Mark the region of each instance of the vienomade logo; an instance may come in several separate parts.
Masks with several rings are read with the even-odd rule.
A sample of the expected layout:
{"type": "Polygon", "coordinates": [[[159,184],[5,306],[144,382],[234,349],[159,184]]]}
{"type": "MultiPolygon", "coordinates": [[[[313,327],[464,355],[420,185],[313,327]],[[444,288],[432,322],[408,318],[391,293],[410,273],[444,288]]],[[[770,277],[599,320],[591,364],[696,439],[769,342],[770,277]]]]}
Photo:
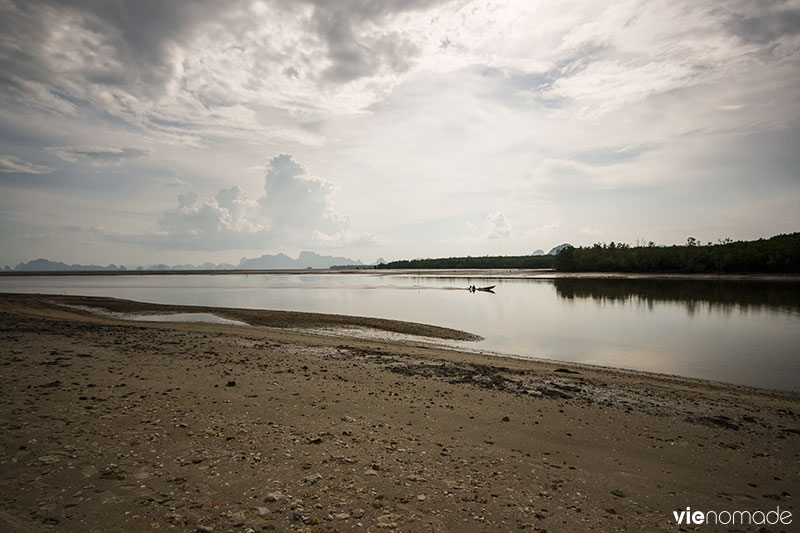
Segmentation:
{"type": "Polygon", "coordinates": [[[684,510],[672,511],[677,525],[701,525],[705,524],[712,525],[774,525],[778,524],[787,525],[792,524],[792,515],[791,511],[781,510],[779,506],[774,510],[765,512],[760,510],[752,511],[705,511],[693,510],[688,506],[684,510]]]}

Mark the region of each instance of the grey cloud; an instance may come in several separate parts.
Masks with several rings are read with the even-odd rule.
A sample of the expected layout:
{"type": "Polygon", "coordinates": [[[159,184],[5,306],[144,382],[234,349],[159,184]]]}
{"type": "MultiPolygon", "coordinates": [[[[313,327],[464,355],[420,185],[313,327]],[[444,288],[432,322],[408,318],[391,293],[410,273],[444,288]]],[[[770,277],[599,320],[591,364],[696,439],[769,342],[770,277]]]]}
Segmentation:
{"type": "Polygon", "coordinates": [[[783,2],[775,2],[759,1],[738,12],[734,13],[729,17],[727,25],[728,30],[746,42],[762,45],[768,44],[785,37],[791,37],[800,33],[800,7],[783,2]]]}
{"type": "Polygon", "coordinates": [[[102,3],[90,1],[61,0],[54,3],[79,17],[87,30],[99,36],[102,42],[117,60],[114,68],[110,70],[104,65],[86,65],[83,72],[86,78],[95,82],[113,85],[124,85],[147,98],[158,98],[175,74],[170,45],[183,42],[207,20],[217,20],[221,9],[227,6],[210,0],[186,1],[137,0],[133,1],[120,0],[102,3]]]}
{"type": "Polygon", "coordinates": [[[443,2],[432,0],[374,2],[361,0],[351,1],[340,1],[318,0],[311,3],[315,5],[313,20],[320,37],[327,43],[329,58],[333,63],[323,74],[323,78],[331,82],[344,83],[382,71],[403,72],[409,69],[419,52],[417,46],[398,32],[387,32],[379,36],[360,34],[359,28],[366,23],[379,23],[387,17],[401,12],[427,9],[443,2]]]}
{"type": "MultiPolygon", "coordinates": [[[[157,117],[167,120],[174,118],[170,113],[158,113],[159,109],[177,90],[184,75],[182,59],[190,50],[196,36],[241,9],[242,1],[225,2],[176,0],[167,2],[156,0],[119,0],[99,3],[86,0],[44,0],[35,2],[21,1],[0,3],[0,99],[11,105],[20,105],[73,115],[81,111],[99,112],[102,118],[123,119],[128,125],[139,126],[143,124],[160,131],[174,129],[154,121],[157,117]]],[[[240,28],[230,27],[232,35],[241,35],[240,28]]],[[[241,24],[254,23],[245,17],[238,17],[241,24]]],[[[179,132],[189,136],[193,132],[179,132]]]]}
{"type": "Polygon", "coordinates": [[[178,196],[178,203],[179,209],[182,209],[192,207],[196,203],[198,199],[198,195],[193,192],[187,192],[189,193],[182,194],[178,196]]]}
{"type": "Polygon", "coordinates": [[[119,165],[131,159],[148,155],[151,151],[142,149],[128,147],[124,148],[116,147],[94,147],[88,148],[66,147],[48,147],[47,150],[62,159],[71,162],[86,162],[94,166],[110,166],[119,165]]]}
{"type": "Polygon", "coordinates": [[[9,0],[0,3],[0,103],[74,116],[94,115],[105,121],[123,121],[124,128],[142,128],[168,142],[201,145],[211,137],[241,137],[308,144],[321,143],[320,138],[299,130],[295,121],[284,112],[300,112],[312,119],[317,112],[343,108],[359,110],[364,104],[358,100],[336,99],[339,90],[356,90],[342,85],[353,80],[407,71],[421,52],[409,37],[389,25],[393,14],[432,7],[439,1],[425,0],[378,2],[356,1],[327,2],[323,1],[299,2],[232,0],[223,3],[211,0],[116,0],[98,3],[87,0],[45,0],[33,2],[9,0]],[[264,26],[284,19],[290,29],[265,36],[264,26]]]}
{"type": "MultiPolygon", "coordinates": [[[[88,99],[87,86],[106,86],[119,89],[141,101],[158,102],[181,73],[180,58],[175,56],[175,49],[190,46],[193,38],[224,23],[225,31],[239,36],[257,22],[245,15],[251,3],[241,0],[217,2],[211,0],[120,0],[99,3],[86,0],[46,0],[37,2],[12,1],[0,6],[0,80],[5,92],[15,93],[22,99],[26,83],[44,84],[55,98],[68,99],[88,99]]],[[[329,57],[334,65],[323,75],[331,81],[348,81],[368,74],[377,69],[405,70],[417,51],[412,43],[395,32],[384,32],[377,36],[359,35],[360,26],[369,22],[380,23],[394,13],[429,8],[441,1],[433,0],[377,2],[375,1],[311,1],[314,12],[309,28],[327,45],[329,57]]],[[[276,16],[286,15],[299,16],[297,4],[269,2],[276,16]]],[[[281,68],[287,77],[297,77],[299,73],[295,66],[281,68]]],[[[279,53],[275,50],[263,50],[264,58],[279,53]]],[[[130,105],[124,99],[117,99],[116,105],[130,105]]]]}
{"type": "Polygon", "coordinates": [[[9,155],[0,156],[0,173],[13,173],[36,174],[45,174],[53,172],[55,169],[45,165],[41,165],[29,162],[15,156],[9,155]]]}

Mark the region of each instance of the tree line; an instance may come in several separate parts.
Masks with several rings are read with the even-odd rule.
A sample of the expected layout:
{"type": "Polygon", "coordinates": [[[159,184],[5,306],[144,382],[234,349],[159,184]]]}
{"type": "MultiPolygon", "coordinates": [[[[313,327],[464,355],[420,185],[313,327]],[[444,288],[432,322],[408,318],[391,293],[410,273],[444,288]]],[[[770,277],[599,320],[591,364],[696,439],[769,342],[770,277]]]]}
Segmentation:
{"type": "Polygon", "coordinates": [[[570,248],[561,251],[555,258],[554,268],[558,271],[569,272],[632,272],[655,273],[665,272],[678,273],[800,273],[800,232],[751,241],[734,241],[726,239],[717,243],[702,244],[691,236],[685,245],[666,246],[662,247],[653,245],[631,247],[626,244],[596,244],[590,247],[570,248]]]}
{"type": "Polygon", "coordinates": [[[632,246],[621,243],[597,244],[587,247],[567,247],[554,256],[498,256],[433,258],[394,261],[376,266],[380,269],[552,269],[563,272],[717,273],[800,273],[800,233],[792,233],[754,241],[735,241],[727,239],[714,243],[703,244],[693,237],[689,237],[685,245],[657,246],[652,242],[645,245],[632,246]]]}
{"type": "Polygon", "coordinates": [[[457,257],[428,259],[400,260],[378,265],[377,269],[501,269],[548,269],[553,268],[555,256],[543,255],[541,256],[505,256],[457,257]]]}

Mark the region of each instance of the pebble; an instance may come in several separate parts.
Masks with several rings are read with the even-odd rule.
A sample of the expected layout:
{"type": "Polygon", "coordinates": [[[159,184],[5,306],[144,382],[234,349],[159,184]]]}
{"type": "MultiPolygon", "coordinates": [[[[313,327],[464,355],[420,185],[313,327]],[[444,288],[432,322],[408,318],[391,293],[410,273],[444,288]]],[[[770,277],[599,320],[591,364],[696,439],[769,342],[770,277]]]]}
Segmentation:
{"type": "Polygon", "coordinates": [[[387,514],[380,516],[376,519],[378,528],[397,528],[397,520],[400,516],[396,514],[387,514]]]}
{"type": "Polygon", "coordinates": [[[267,494],[264,499],[265,502],[276,502],[282,499],[283,495],[279,492],[275,491],[277,492],[272,492],[267,494]]]}
{"type": "Polygon", "coordinates": [[[304,478],[305,483],[313,484],[323,479],[322,475],[318,473],[315,474],[311,475],[310,475],[304,478]]]}
{"type": "Polygon", "coordinates": [[[172,513],[164,515],[164,519],[170,523],[174,525],[178,525],[181,523],[182,517],[181,515],[175,513],[172,513]]]}

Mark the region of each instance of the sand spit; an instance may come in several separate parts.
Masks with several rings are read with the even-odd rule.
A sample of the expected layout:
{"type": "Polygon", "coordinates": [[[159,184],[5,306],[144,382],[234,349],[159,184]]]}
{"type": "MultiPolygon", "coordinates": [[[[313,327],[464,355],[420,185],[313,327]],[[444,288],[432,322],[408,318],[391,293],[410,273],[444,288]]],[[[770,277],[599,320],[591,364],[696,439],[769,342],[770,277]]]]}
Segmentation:
{"type": "MultiPolygon", "coordinates": [[[[378,327],[404,334],[468,335],[430,326],[347,317],[202,308],[191,309],[247,322],[250,326],[210,324],[129,322],[70,308],[62,304],[89,305],[119,312],[187,311],[180,308],[106,299],[0,294],[0,531],[141,531],[167,529],[190,531],[551,531],[679,531],[672,511],[686,509],[720,511],[791,511],[792,526],[766,526],[766,531],[796,531],[800,482],[800,395],[692,380],[555,363],[493,358],[419,343],[335,336],[296,330],[300,327],[378,327]]],[[[737,529],[758,531],[760,525],[737,529]]]]}

